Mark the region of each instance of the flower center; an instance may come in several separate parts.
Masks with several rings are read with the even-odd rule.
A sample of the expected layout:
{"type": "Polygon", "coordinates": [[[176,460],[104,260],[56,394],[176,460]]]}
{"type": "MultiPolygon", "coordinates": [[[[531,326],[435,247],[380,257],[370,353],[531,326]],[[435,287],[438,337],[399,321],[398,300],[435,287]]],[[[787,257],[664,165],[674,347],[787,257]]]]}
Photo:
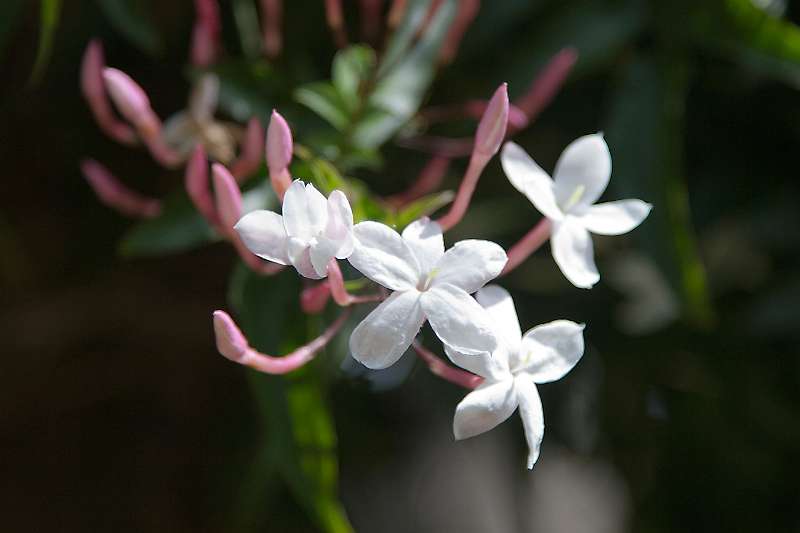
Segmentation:
{"type": "Polygon", "coordinates": [[[433,268],[418,284],[417,289],[422,292],[427,291],[430,287],[433,280],[438,273],[438,268],[433,268]]]}
{"type": "Polygon", "coordinates": [[[562,211],[566,212],[573,207],[580,201],[584,194],[586,190],[586,185],[578,185],[562,207],[561,205],[562,211]]]}

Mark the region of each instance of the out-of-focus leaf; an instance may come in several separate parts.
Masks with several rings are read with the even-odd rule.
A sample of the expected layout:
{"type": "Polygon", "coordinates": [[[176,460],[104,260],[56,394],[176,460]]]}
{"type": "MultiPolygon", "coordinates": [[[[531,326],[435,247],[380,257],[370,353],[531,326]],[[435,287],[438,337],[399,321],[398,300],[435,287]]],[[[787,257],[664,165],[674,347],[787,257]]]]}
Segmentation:
{"type": "Polygon", "coordinates": [[[378,72],[378,76],[382,76],[389,71],[400,58],[405,54],[422,25],[431,4],[431,0],[412,0],[407,3],[402,20],[392,34],[390,39],[382,56],[378,72]]]}
{"type": "Polygon", "coordinates": [[[361,45],[355,45],[340,51],[334,57],[332,69],[332,78],[333,84],[350,113],[355,112],[359,104],[362,85],[370,78],[375,67],[376,59],[374,51],[369,47],[361,45]]]}
{"type": "Polygon", "coordinates": [[[146,52],[152,54],[160,53],[163,48],[163,43],[161,37],[156,30],[146,11],[147,3],[140,0],[96,0],[106,16],[114,27],[135,45],[146,52]]]}
{"type": "Polygon", "coordinates": [[[641,198],[654,204],[654,208],[647,220],[634,233],[636,238],[655,260],[681,298],[684,316],[701,325],[707,324],[712,316],[705,271],[698,254],[692,222],[683,166],[683,117],[687,74],[683,63],[673,61],[662,67],[650,58],[640,58],[629,66],[626,75],[613,100],[606,135],[614,160],[614,172],[610,187],[618,198],[641,198]]]}
{"type": "Polygon", "coordinates": [[[296,100],[318,114],[332,125],[336,129],[342,131],[348,126],[350,119],[346,104],[332,83],[323,81],[310,83],[298,88],[294,94],[296,100]]]}
{"type": "Polygon", "coordinates": [[[215,66],[214,73],[220,78],[220,88],[219,101],[220,107],[238,121],[245,122],[255,115],[263,120],[267,119],[276,103],[276,95],[280,94],[281,80],[278,72],[274,69],[264,60],[255,60],[228,61],[215,66]]]}
{"type": "Polygon", "coordinates": [[[401,229],[420,217],[427,216],[453,201],[454,193],[449,190],[431,194],[415,201],[404,208],[397,214],[395,222],[398,229],[401,229]]]}
{"type": "MultiPolygon", "coordinates": [[[[352,530],[338,497],[338,462],[336,454],[336,437],[332,420],[327,404],[324,383],[318,372],[319,367],[313,363],[287,376],[269,376],[249,371],[248,377],[263,422],[262,452],[254,466],[261,469],[265,479],[272,472],[279,472],[299,503],[309,511],[320,528],[330,533],[346,533],[352,530]]],[[[285,272],[276,277],[259,276],[240,266],[232,279],[229,298],[238,315],[239,322],[252,344],[260,350],[272,353],[291,350],[317,334],[320,324],[310,324],[312,319],[300,312],[298,305],[299,279],[293,272],[285,272]]],[[[324,351],[317,357],[325,357],[324,351]]]]}
{"type": "Polygon", "coordinates": [[[21,8],[26,4],[26,0],[6,0],[0,3],[0,52],[4,49],[6,42],[10,38],[12,31],[20,18],[21,8]]]}
{"type": "Polygon", "coordinates": [[[254,58],[260,56],[262,47],[258,13],[255,5],[254,0],[233,0],[233,12],[242,50],[247,57],[254,58]]]}
{"type": "Polygon", "coordinates": [[[36,58],[30,79],[30,83],[37,83],[44,71],[50,59],[52,52],[53,40],[58,23],[61,10],[61,0],[40,0],[40,14],[39,43],[36,58]]]}
{"type": "MultiPolygon", "coordinates": [[[[163,203],[161,216],[139,223],[126,234],[119,246],[120,254],[125,257],[144,257],[183,252],[219,240],[219,236],[196,210],[187,195],[182,191],[168,197],[163,203]]],[[[243,193],[243,212],[272,207],[277,200],[269,187],[263,184],[243,193]]]]}
{"type": "MultiPolygon", "coordinates": [[[[383,67],[391,58],[385,58],[379,70],[378,79],[368,101],[367,110],[363,118],[356,124],[351,136],[352,144],[360,148],[376,148],[387,140],[410,119],[420,106],[423,98],[433,79],[438,53],[444,38],[453,20],[458,4],[453,0],[446,0],[441,4],[426,30],[416,44],[404,55],[395,61],[388,67],[383,67]]],[[[413,9],[407,16],[409,19],[416,16],[413,9]]],[[[415,9],[419,9],[414,2],[415,9]]]]}

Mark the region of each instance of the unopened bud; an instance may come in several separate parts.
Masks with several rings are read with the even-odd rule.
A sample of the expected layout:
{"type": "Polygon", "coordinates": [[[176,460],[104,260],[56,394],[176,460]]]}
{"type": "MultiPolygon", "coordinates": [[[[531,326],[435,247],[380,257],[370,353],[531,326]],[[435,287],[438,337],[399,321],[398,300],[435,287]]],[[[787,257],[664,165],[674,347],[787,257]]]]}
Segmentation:
{"type": "Polygon", "coordinates": [[[120,70],[112,68],[105,68],[103,72],[103,78],[110,95],[121,114],[140,131],[143,136],[151,138],[158,135],[160,130],[160,122],[151,107],[149,99],[143,89],[129,76],[120,70]]]}
{"type": "Polygon", "coordinates": [[[216,163],[212,166],[212,171],[216,201],[216,208],[221,224],[228,230],[232,230],[233,226],[238,222],[242,214],[242,196],[235,179],[229,171],[222,164],[216,163]]]}
{"type": "Polygon", "coordinates": [[[285,120],[277,111],[273,110],[267,132],[266,151],[267,163],[270,171],[279,172],[287,168],[291,162],[293,147],[293,141],[291,131],[285,120]]]}
{"type": "Polygon", "coordinates": [[[507,90],[507,84],[503,83],[497,89],[489,102],[485,112],[479,123],[476,134],[474,151],[482,155],[490,157],[497,153],[505,137],[508,122],[509,112],[509,102],[507,90]]]}

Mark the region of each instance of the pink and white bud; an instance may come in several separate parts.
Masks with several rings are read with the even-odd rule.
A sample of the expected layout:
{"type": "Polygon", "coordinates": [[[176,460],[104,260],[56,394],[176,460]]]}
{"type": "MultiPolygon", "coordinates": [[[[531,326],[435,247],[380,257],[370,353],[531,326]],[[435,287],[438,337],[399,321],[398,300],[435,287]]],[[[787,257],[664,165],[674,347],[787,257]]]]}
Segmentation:
{"type": "Polygon", "coordinates": [[[83,94],[100,129],[112,138],[121,143],[130,145],[136,143],[136,134],[132,128],[115,117],[109,104],[103,78],[103,71],[105,64],[103,49],[100,40],[94,39],[89,43],[84,54],[81,67],[81,87],[83,94]]]}
{"type": "Polygon", "coordinates": [[[267,132],[266,147],[267,164],[269,169],[271,182],[276,193],[280,199],[291,184],[291,177],[288,168],[291,162],[293,149],[293,143],[291,131],[285,120],[277,111],[273,110],[267,132]]]}
{"type": "Polygon", "coordinates": [[[476,133],[474,151],[484,156],[490,157],[497,153],[505,137],[508,123],[509,113],[509,102],[507,88],[507,84],[503,83],[497,89],[489,102],[485,112],[479,123],[476,133]]]}
{"type": "Polygon", "coordinates": [[[282,33],[281,28],[282,24],[283,8],[282,0],[261,0],[262,14],[262,34],[265,52],[268,57],[273,58],[277,57],[280,53],[282,48],[282,33]]]}
{"type": "Polygon", "coordinates": [[[87,159],[81,162],[81,170],[90,185],[101,202],[125,215],[140,218],[152,218],[158,216],[162,210],[159,200],[147,197],[130,189],[120,181],[105,167],[95,160],[87,159]]]}
{"type": "Polygon", "coordinates": [[[219,54],[221,24],[218,3],[214,0],[195,0],[196,19],[192,35],[192,44],[190,53],[192,64],[198,67],[207,67],[216,62],[219,54]]]}
{"type": "MultiPolygon", "coordinates": [[[[574,48],[568,47],[555,54],[534,80],[524,95],[515,101],[515,105],[526,115],[526,125],[532,121],[553,99],[566,80],[578,58],[578,51],[574,48]]],[[[517,131],[521,128],[512,125],[512,131],[517,131]]]]}
{"type": "Polygon", "coordinates": [[[106,67],[103,71],[103,78],[111,98],[120,112],[130,123],[134,125],[142,136],[146,138],[153,138],[159,135],[161,127],[160,121],[152,109],[148,98],[144,90],[129,76],[120,70],[106,67]]]}
{"type": "Polygon", "coordinates": [[[198,211],[211,225],[215,225],[219,222],[210,188],[208,174],[208,163],[206,153],[202,145],[198,144],[190,157],[186,167],[185,178],[185,187],[188,195],[198,211]]]}
{"type": "Polygon", "coordinates": [[[233,232],[233,226],[238,222],[242,215],[242,196],[236,181],[232,174],[222,164],[216,163],[212,165],[212,171],[216,201],[216,209],[220,222],[225,230],[229,232],[233,232]]]}
{"type": "Polygon", "coordinates": [[[248,123],[247,128],[241,146],[239,157],[231,166],[231,173],[239,180],[251,174],[257,170],[261,162],[263,156],[262,148],[265,143],[265,134],[260,122],[257,118],[253,117],[248,123]]]}
{"type": "Polygon", "coordinates": [[[240,362],[245,358],[250,347],[246,338],[229,315],[223,311],[219,310],[213,312],[213,325],[215,334],[217,351],[222,355],[233,362],[240,362]]]}

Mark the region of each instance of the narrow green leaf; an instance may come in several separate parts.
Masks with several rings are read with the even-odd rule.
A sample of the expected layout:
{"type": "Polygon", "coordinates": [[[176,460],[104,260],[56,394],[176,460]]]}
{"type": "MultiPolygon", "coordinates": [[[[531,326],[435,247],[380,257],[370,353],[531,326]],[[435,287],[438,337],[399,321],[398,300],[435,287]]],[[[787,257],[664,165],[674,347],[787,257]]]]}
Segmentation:
{"type": "Polygon", "coordinates": [[[261,54],[262,46],[258,12],[255,5],[254,0],[234,0],[233,5],[233,12],[242,50],[247,58],[258,58],[261,54]]]}
{"type": "Polygon", "coordinates": [[[51,57],[55,32],[58,24],[61,10],[61,0],[40,0],[40,17],[39,40],[37,55],[29,82],[33,84],[37,83],[40,79],[51,57]]]}
{"type": "Polygon", "coordinates": [[[237,60],[223,62],[215,66],[213,72],[220,78],[220,88],[219,101],[220,107],[238,121],[245,122],[255,115],[265,121],[270,115],[282,90],[282,79],[279,72],[263,59],[237,60]]]}
{"type": "Polygon", "coordinates": [[[297,101],[310,109],[326,120],[336,129],[342,131],[346,129],[350,121],[347,106],[332,83],[324,81],[325,82],[315,82],[304,85],[295,90],[294,96],[297,101]]]}
{"type": "Polygon", "coordinates": [[[113,27],[140,49],[150,54],[159,54],[163,48],[162,40],[146,11],[147,3],[140,0],[96,0],[113,27]]]}
{"type": "Polygon", "coordinates": [[[339,51],[334,57],[332,69],[332,82],[351,115],[357,109],[361,98],[360,92],[364,83],[371,77],[376,63],[375,52],[367,46],[361,45],[355,45],[339,51]]]}
{"type": "Polygon", "coordinates": [[[404,208],[397,214],[396,221],[396,225],[398,229],[402,229],[413,221],[422,217],[430,215],[439,209],[452,202],[454,195],[452,191],[447,190],[431,194],[415,201],[404,208]]]}

